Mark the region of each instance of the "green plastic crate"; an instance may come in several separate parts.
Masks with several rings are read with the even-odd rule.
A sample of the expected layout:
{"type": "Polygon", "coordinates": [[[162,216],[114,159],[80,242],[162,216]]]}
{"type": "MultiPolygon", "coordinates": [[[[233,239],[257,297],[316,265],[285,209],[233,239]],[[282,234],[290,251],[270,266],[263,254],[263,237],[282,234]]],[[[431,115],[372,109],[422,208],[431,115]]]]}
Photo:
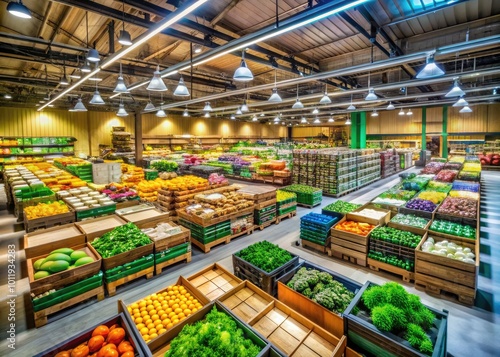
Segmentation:
{"type": "Polygon", "coordinates": [[[68,300],[74,297],[96,288],[103,285],[103,274],[100,270],[99,273],[89,278],[83,280],[77,283],[66,286],[48,295],[38,299],[32,300],[33,304],[33,311],[39,311],[45,309],[49,307],[68,300]]]}
{"type": "Polygon", "coordinates": [[[191,243],[187,242],[173,247],[167,250],[155,254],[155,264],[163,263],[164,262],[170,260],[187,253],[192,250],[191,249],[191,243]]]}
{"type": "Polygon", "coordinates": [[[154,253],[149,255],[145,256],[133,261],[117,267],[104,271],[104,278],[106,282],[112,282],[127,276],[148,268],[154,266],[155,259],[154,258],[154,253]]]}
{"type": "Polygon", "coordinates": [[[116,208],[116,204],[111,204],[113,205],[108,205],[95,208],[87,209],[89,210],[76,211],[76,217],[78,221],[79,221],[85,218],[103,215],[108,214],[115,212],[116,208]]]}
{"type": "Polygon", "coordinates": [[[280,216],[290,213],[294,211],[296,211],[296,206],[291,206],[293,207],[289,207],[284,209],[278,209],[278,216],[280,216]]]}

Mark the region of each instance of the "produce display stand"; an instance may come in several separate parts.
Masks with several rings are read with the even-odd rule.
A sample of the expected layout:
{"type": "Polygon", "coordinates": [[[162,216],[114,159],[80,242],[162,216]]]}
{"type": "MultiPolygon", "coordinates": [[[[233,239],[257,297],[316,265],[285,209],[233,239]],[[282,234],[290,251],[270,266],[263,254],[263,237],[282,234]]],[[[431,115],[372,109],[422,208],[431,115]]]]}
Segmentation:
{"type": "Polygon", "coordinates": [[[276,202],[276,224],[280,224],[281,220],[288,218],[291,218],[296,215],[297,203],[297,202],[296,198],[289,198],[284,200],[276,202]]]}
{"type": "MultiPolygon", "coordinates": [[[[357,234],[339,230],[334,227],[331,230],[331,248],[328,252],[328,255],[340,259],[362,266],[366,266],[366,262],[368,250],[369,234],[366,236],[359,235],[357,234]]],[[[350,220],[358,222],[366,222],[365,217],[356,216],[352,216],[348,213],[345,217],[340,220],[337,224],[347,220],[350,220]]]]}
{"type": "Polygon", "coordinates": [[[317,324],[321,327],[328,331],[338,338],[340,338],[345,334],[344,327],[344,319],[341,313],[334,312],[324,307],[311,299],[292,289],[286,285],[300,268],[314,269],[319,271],[326,272],[332,276],[337,281],[343,284],[347,289],[356,294],[360,291],[362,285],[344,276],[321,267],[307,261],[305,261],[283,276],[278,280],[277,299],[292,309],[296,311],[317,324]]]}
{"type": "Polygon", "coordinates": [[[160,223],[168,220],[169,214],[161,211],[155,208],[150,206],[150,207],[143,210],[129,213],[126,213],[122,215],[118,214],[119,216],[127,222],[131,222],[137,225],[144,223],[160,223]]]}
{"type": "Polygon", "coordinates": [[[92,333],[97,326],[104,325],[110,327],[118,323],[125,330],[127,339],[134,348],[136,357],[145,357],[149,355],[144,351],[142,346],[139,341],[139,337],[132,327],[126,320],[124,315],[120,313],[110,318],[100,322],[94,326],[64,341],[57,344],[57,345],[35,355],[34,357],[51,357],[56,355],[57,353],[70,350],[87,341],[92,337],[92,333]]]}
{"type": "MultiPolygon", "coordinates": [[[[180,275],[178,279],[174,285],[182,285],[186,290],[190,294],[196,298],[201,305],[206,306],[211,303],[207,298],[192,286],[190,282],[180,275]]],[[[183,323],[182,321],[172,326],[169,330],[165,327],[167,331],[164,333],[153,339],[147,343],[143,340],[142,336],[138,337],[141,344],[144,346],[143,349],[148,351],[148,355],[150,355],[149,350],[151,348],[155,348],[154,346],[162,345],[161,344],[162,339],[172,331],[176,330],[177,326],[182,325],[183,323]]],[[[118,312],[123,314],[128,323],[136,334],[141,335],[137,328],[132,317],[127,308],[130,305],[134,302],[126,302],[122,300],[118,300],[118,312]]],[[[160,294],[168,290],[166,286],[165,288],[155,292],[156,294],[160,294]]],[[[194,314],[188,317],[184,320],[189,320],[194,314]]],[[[141,299],[135,301],[137,304],[141,299]]]]}
{"type": "Polygon", "coordinates": [[[276,217],[276,224],[279,224],[282,220],[296,216],[297,212],[296,210],[296,206],[293,207],[295,207],[294,209],[290,209],[290,211],[286,213],[284,213],[276,217]]]}
{"type": "Polygon", "coordinates": [[[140,278],[144,276],[148,279],[152,278],[154,274],[154,255],[151,254],[109,269],[104,270],[104,284],[109,296],[114,296],[116,293],[116,288],[129,282],[140,278]]]}
{"type": "Polygon", "coordinates": [[[378,207],[374,204],[368,203],[351,212],[350,213],[351,217],[359,217],[364,219],[364,222],[377,226],[377,225],[381,226],[385,225],[389,222],[393,215],[391,211],[378,207]],[[380,218],[374,218],[365,216],[358,213],[366,209],[376,211],[385,214],[380,218]]]}
{"type": "Polygon", "coordinates": [[[438,210],[439,209],[439,205],[438,204],[435,210],[431,212],[420,210],[411,209],[404,206],[399,207],[398,211],[399,213],[408,214],[419,215],[422,217],[433,220],[435,214],[438,210]]]}
{"type": "Polygon", "coordinates": [[[54,246],[67,247],[74,246],[85,242],[85,235],[79,230],[75,224],[71,223],[65,225],[44,229],[29,233],[24,235],[24,248],[26,259],[33,258],[42,255],[55,249],[54,246]]]}
{"type": "Polygon", "coordinates": [[[25,211],[23,214],[25,231],[29,233],[34,231],[38,229],[50,228],[55,226],[69,224],[67,223],[72,223],[76,221],[75,212],[71,210],[69,212],[53,215],[43,217],[34,219],[28,219],[25,211]]]}
{"type": "MultiPolygon", "coordinates": [[[[407,357],[425,357],[426,355],[411,347],[407,341],[400,337],[389,332],[381,331],[376,328],[371,322],[369,315],[365,310],[361,298],[362,294],[368,288],[377,284],[368,281],[363,286],[344,313],[345,329],[347,336],[347,345],[352,348],[368,356],[407,357]],[[355,313],[355,307],[359,308],[359,313],[355,313]]],[[[434,343],[434,350],[432,357],[447,357],[447,337],[448,311],[445,310],[441,311],[426,306],[432,311],[436,317],[434,325],[431,329],[432,333],[431,339],[434,343]]]]}
{"type": "Polygon", "coordinates": [[[115,228],[126,224],[127,222],[122,219],[118,216],[113,214],[113,215],[106,216],[87,220],[80,222],[75,223],[82,233],[84,233],[88,242],[92,241],[96,238],[101,236],[105,233],[115,228]]]}
{"type": "Polygon", "coordinates": [[[321,204],[322,200],[322,193],[323,193],[322,189],[314,187],[308,187],[308,189],[312,189],[312,192],[309,193],[301,191],[292,185],[290,186],[285,186],[280,189],[287,192],[294,192],[297,196],[297,205],[308,208],[312,208],[317,206],[321,204]]]}
{"type": "Polygon", "coordinates": [[[245,281],[218,298],[220,302],[240,319],[247,323],[271,342],[283,355],[294,356],[311,356],[315,355],[330,356],[341,356],[345,353],[346,340],[344,336],[338,338],[281,302],[261,290],[249,281],[245,281]]]}
{"type": "Polygon", "coordinates": [[[51,190],[47,190],[51,192],[43,196],[37,197],[28,198],[24,199],[16,197],[14,199],[14,214],[18,219],[19,222],[22,222],[24,219],[24,207],[29,206],[35,205],[41,202],[45,203],[50,201],[51,202],[56,200],[56,196],[51,190]]]}
{"type": "Polygon", "coordinates": [[[65,309],[96,297],[97,301],[100,301],[104,299],[105,295],[102,278],[102,272],[100,272],[93,277],[85,279],[77,283],[71,284],[64,287],[49,295],[32,301],[34,313],[34,323],[36,328],[46,325],[48,322],[48,317],[53,314],[65,309]]]}
{"type": "Polygon", "coordinates": [[[229,291],[239,284],[242,280],[235,276],[217,263],[209,266],[186,278],[196,289],[208,299],[212,301],[216,299],[220,296],[229,291]]]}
{"type": "MultiPolygon", "coordinates": [[[[458,302],[468,305],[474,305],[474,301],[476,296],[480,259],[480,246],[479,241],[475,241],[465,242],[460,239],[448,238],[447,240],[461,246],[470,248],[475,255],[475,264],[468,263],[442,256],[422,251],[421,247],[424,242],[424,240],[417,246],[416,251],[415,278],[415,286],[424,289],[427,293],[441,297],[446,293],[450,293],[457,297],[458,302]]],[[[434,236],[436,242],[444,240],[434,236]]]]}
{"type": "Polygon", "coordinates": [[[108,205],[107,205],[95,208],[93,208],[82,210],[78,210],[78,209],[75,211],[76,215],[77,221],[81,221],[90,218],[94,218],[102,216],[111,215],[115,213],[116,207],[116,203],[108,205]]]}
{"type": "Polygon", "coordinates": [[[467,243],[471,243],[475,241],[479,242],[480,232],[480,226],[479,219],[473,219],[462,217],[452,216],[448,215],[444,215],[437,213],[434,218],[434,220],[444,220],[465,225],[473,226],[476,230],[476,237],[472,238],[463,237],[442,232],[435,231],[431,229],[432,222],[429,223],[428,228],[428,235],[436,237],[441,237],[447,240],[453,239],[459,241],[467,243]]]}
{"type": "Polygon", "coordinates": [[[325,254],[327,254],[328,250],[328,248],[331,244],[330,237],[325,240],[324,246],[323,244],[321,244],[315,243],[311,241],[305,239],[301,239],[301,243],[302,247],[307,248],[309,248],[315,251],[325,254]]]}
{"type": "Polygon", "coordinates": [[[268,273],[265,271],[242,259],[235,254],[232,255],[232,259],[234,272],[237,277],[244,280],[248,280],[260,288],[265,292],[273,296],[276,294],[277,288],[277,280],[285,274],[287,273],[299,264],[299,257],[291,253],[292,259],[283,265],[268,273]]]}
{"type": "Polygon", "coordinates": [[[255,208],[254,213],[255,221],[254,219],[255,227],[261,230],[267,227],[276,222],[276,197],[273,198],[260,203],[256,203],[254,207],[255,208]]]}
{"type": "Polygon", "coordinates": [[[233,213],[224,215],[219,217],[211,218],[204,218],[194,215],[188,214],[182,210],[176,210],[179,217],[187,221],[194,223],[203,227],[207,227],[235,218],[253,213],[254,207],[249,207],[244,209],[243,209],[233,213]]]}
{"type": "Polygon", "coordinates": [[[256,357],[267,357],[276,356],[276,354],[271,354],[270,345],[261,335],[257,333],[248,325],[240,320],[235,316],[223,305],[217,301],[213,301],[187,318],[175,325],[165,333],[152,340],[147,346],[149,356],[158,357],[163,357],[165,353],[170,347],[170,341],[176,337],[186,325],[191,325],[201,320],[215,307],[217,311],[225,313],[233,319],[236,323],[237,327],[243,330],[243,336],[246,338],[251,339],[253,343],[260,347],[261,351],[256,357]]]}

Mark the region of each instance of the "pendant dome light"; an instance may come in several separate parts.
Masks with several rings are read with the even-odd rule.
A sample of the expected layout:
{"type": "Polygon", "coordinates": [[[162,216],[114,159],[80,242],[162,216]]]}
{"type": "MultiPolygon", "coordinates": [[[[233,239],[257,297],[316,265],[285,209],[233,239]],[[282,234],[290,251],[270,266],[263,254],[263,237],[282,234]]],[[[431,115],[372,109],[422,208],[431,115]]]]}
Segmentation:
{"type": "Polygon", "coordinates": [[[208,112],[213,111],[212,106],[211,108],[210,102],[205,102],[205,105],[203,111],[208,112]]]}
{"type": "Polygon", "coordinates": [[[244,82],[250,81],[254,79],[253,75],[251,71],[247,66],[245,59],[245,52],[243,49],[242,53],[242,57],[240,67],[237,68],[233,76],[233,80],[237,81],[244,82]]]}
{"type": "Polygon", "coordinates": [[[85,61],[85,63],[83,67],[81,68],[81,72],[85,73],[89,73],[91,72],[91,68],[89,62],[87,61],[85,61]]]}
{"type": "Polygon", "coordinates": [[[319,103],[322,104],[331,104],[332,102],[328,95],[327,90],[327,85],[325,85],[325,91],[323,96],[320,100],[319,103]]]}
{"type": "Polygon", "coordinates": [[[82,112],[86,112],[87,110],[87,109],[84,105],[82,101],[81,97],[79,97],[77,103],[76,102],[74,109],[73,107],[73,111],[82,112]]]}
{"type": "Polygon", "coordinates": [[[380,114],[376,111],[378,110],[374,110],[371,114],[372,117],[378,117],[379,115],[380,114]]]}
{"type": "Polygon", "coordinates": [[[345,125],[351,125],[351,120],[352,119],[348,118],[345,123],[345,125]]]}
{"type": "Polygon", "coordinates": [[[272,94],[268,100],[268,102],[277,103],[282,102],[282,99],[278,93],[278,90],[276,86],[276,75],[277,70],[275,68],[275,86],[272,90],[272,94]]]}
{"type": "Polygon", "coordinates": [[[188,109],[186,108],[183,112],[182,116],[185,117],[189,117],[190,115],[188,109]]]}
{"type": "Polygon", "coordinates": [[[373,87],[370,87],[367,96],[365,98],[366,102],[367,101],[377,100],[378,98],[379,97],[375,94],[374,89],[373,87]]]}
{"type": "Polygon", "coordinates": [[[7,11],[11,14],[17,17],[28,19],[32,17],[30,10],[22,3],[22,0],[18,0],[20,1],[11,1],[7,6],[7,11]]]}
{"type": "Polygon", "coordinates": [[[115,93],[128,93],[128,89],[126,85],[125,84],[122,74],[122,64],[120,61],[120,70],[115,89],[112,91],[115,93]]]}
{"type": "Polygon", "coordinates": [[[150,99],[144,109],[144,111],[151,111],[155,109],[155,107],[153,103],[152,103],[150,99]]]}
{"type": "Polygon", "coordinates": [[[434,58],[434,53],[427,56],[426,63],[424,67],[416,76],[417,79],[423,79],[432,78],[444,75],[445,73],[440,67],[436,65],[434,58]]]}
{"type": "Polygon", "coordinates": [[[157,67],[151,80],[147,88],[146,89],[150,91],[166,91],[168,90],[162,78],[161,79],[160,68],[158,64],[157,67]]]}
{"type": "Polygon", "coordinates": [[[400,116],[406,115],[405,114],[405,113],[402,107],[400,111],[398,114],[400,116]]]}
{"type": "Polygon", "coordinates": [[[312,112],[312,114],[318,114],[319,112],[320,111],[316,108],[314,108],[312,112]]]}
{"type": "Polygon", "coordinates": [[[303,103],[300,101],[299,96],[299,86],[297,83],[297,89],[296,93],[297,95],[296,102],[292,105],[292,109],[303,109],[304,107],[303,103]]]}
{"type": "Polygon", "coordinates": [[[100,94],[98,90],[98,86],[96,81],[96,89],[92,98],[89,102],[90,104],[99,105],[104,105],[105,103],[100,94]]]}
{"type": "Polygon", "coordinates": [[[331,122],[335,122],[334,118],[332,117],[331,116],[328,120],[328,122],[333,123],[331,122]]]}
{"type": "Polygon", "coordinates": [[[231,114],[230,118],[231,120],[235,120],[236,118],[234,114],[231,114]]]}
{"type": "Polygon", "coordinates": [[[300,122],[303,124],[307,123],[307,121],[305,117],[302,117],[300,122]]]}
{"type": "Polygon", "coordinates": [[[353,95],[351,93],[351,102],[349,106],[348,105],[347,110],[352,111],[356,110],[356,107],[353,105],[352,101],[353,99],[353,95]]]}
{"type": "Polygon", "coordinates": [[[246,99],[244,99],[243,104],[241,107],[241,112],[248,112],[249,110],[249,108],[247,104],[246,99]]]}
{"type": "Polygon", "coordinates": [[[391,103],[393,102],[390,102],[386,109],[387,110],[394,110],[395,108],[395,106],[391,103]]]}
{"type": "Polygon", "coordinates": [[[411,108],[407,110],[409,111],[405,114],[408,116],[414,115],[413,114],[413,113],[411,109],[411,108]]]}
{"type": "MultiPolygon", "coordinates": [[[[87,56],[86,58],[88,62],[95,63],[99,62],[100,60],[99,54],[97,50],[93,48],[90,48],[87,54],[87,56]]],[[[87,43],[87,48],[88,46],[88,10],[86,13],[86,25],[87,43]]]]}
{"type": "Polygon", "coordinates": [[[183,78],[182,74],[179,80],[178,85],[175,90],[173,94],[176,96],[190,96],[189,90],[188,89],[183,79],[183,78]]]}
{"type": "Polygon", "coordinates": [[[462,106],[460,107],[468,106],[468,102],[462,97],[460,97],[460,99],[451,106],[455,107],[459,107],[462,106]]]}
{"type": "Polygon", "coordinates": [[[458,112],[461,113],[471,113],[472,111],[472,110],[469,106],[465,106],[458,112]]]}
{"type": "Polygon", "coordinates": [[[236,110],[236,115],[242,115],[243,113],[240,106],[239,108],[238,106],[237,112],[236,110]]]}
{"type": "Polygon", "coordinates": [[[465,96],[465,92],[460,88],[458,79],[455,79],[454,81],[454,85],[450,91],[444,96],[446,97],[458,97],[465,96]]]}
{"type": "Polygon", "coordinates": [[[210,112],[206,112],[204,115],[205,118],[210,118],[210,112]]]}
{"type": "Polygon", "coordinates": [[[314,124],[318,124],[322,122],[319,120],[321,119],[317,118],[313,121],[314,124]]]}
{"type": "Polygon", "coordinates": [[[120,102],[118,111],[116,115],[120,117],[124,117],[129,115],[125,108],[123,103],[121,103],[120,102]]]}
{"type": "Polygon", "coordinates": [[[255,115],[252,117],[252,121],[254,122],[258,121],[258,119],[255,115]]]}
{"type": "Polygon", "coordinates": [[[124,0],[122,0],[122,30],[120,31],[120,35],[118,41],[121,44],[125,46],[129,46],[133,44],[132,43],[131,37],[129,32],[125,30],[125,19],[124,4],[124,0]]]}
{"type": "Polygon", "coordinates": [[[164,110],[163,110],[161,106],[164,104],[163,99],[163,93],[161,93],[161,97],[160,108],[157,112],[156,115],[157,117],[161,117],[162,118],[167,116],[167,115],[164,110]]]}

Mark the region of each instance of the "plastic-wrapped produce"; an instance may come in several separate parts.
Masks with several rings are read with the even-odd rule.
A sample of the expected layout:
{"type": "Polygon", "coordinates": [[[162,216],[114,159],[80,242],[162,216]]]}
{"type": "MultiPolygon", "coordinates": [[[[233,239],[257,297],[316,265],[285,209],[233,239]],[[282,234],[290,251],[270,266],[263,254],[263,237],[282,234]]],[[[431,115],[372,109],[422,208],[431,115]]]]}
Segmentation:
{"type": "Polygon", "coordinates": [[[405,207],[411,209],[429,212],[433,212],[437,207],[437,205],[430,201],[418,198],[416,198],[411,200],[407,203],[405,207]]]}
{"type": "Polygon", "coordinates": [[[432,180],[432,181],[429,182],[427,186],[427,190],[432,191],[442,192],[447,193],[452,189],[452,185],[449,183],[441,182],[432,180]]]}
{"type": "Polygon", "coordinates": [[[443,169],[444,165],[444,163],[442,162],[438,162],[432,161],[428,163],[421,172],[423,174],[436,174],[443,169]]]}
{"type": "Polygon", "coordinates": [[[470,218],[477,218],[477,201],[471,199],[456,197],[447,197],[443,202],[439,208],[438,213],[454,215],[455,216],[460,216],[470,218]]]}
{"type": "Polygon", "coordinates": [[[457,180],[453,182],[452,188],[453,190],[462,191],[479,192],[480,188],[480,184],[478,183],[471,182],[465,181],[457,181],[457,180]]]}
{"type": "Polygon", "coordinates": [[[447,182],[453,182],[456,177],[458,173],[458,171],[452,170],[442,170],[435,176],[434,180],[438,181],[447,182]]]}

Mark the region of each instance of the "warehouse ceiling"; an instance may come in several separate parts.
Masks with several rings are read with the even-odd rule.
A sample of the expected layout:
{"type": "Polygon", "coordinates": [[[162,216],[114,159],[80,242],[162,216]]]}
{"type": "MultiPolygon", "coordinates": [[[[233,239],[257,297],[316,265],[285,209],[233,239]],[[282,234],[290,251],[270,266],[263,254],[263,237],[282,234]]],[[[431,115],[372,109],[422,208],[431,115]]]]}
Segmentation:
{"type": "MultiPolygon", "coordinates": [[[[239,120],[268,121],[281,114],[282,122],[290,123],[316,116],[310,112],[317,106],[320,118],[345,115],[351,102],[360,110],[385,109],[390,100],[396,108],[447,103],[453,103],[445,95],[457,77],[470,105],[497,101],[500,86],[500,0],[371,0],[365,1],[329,0],[208,0],[192,12],[97,73],[98,82],[87,80],[52,103],[57,108],[72,108],[78,95],[89,110],[117,110],[121,101],[129,111],[142,112],[149,99],[158,108],[162,103],[168,113],[180,113],[187,108],[191,115],[201,116],[208,100],[213,108],[210,116],[228,118],[233,115],[239,120]],[[425,64],[427,55],[435,52],[435,60],[447,74],[434,80],[416,80],[415,76],[425,64]],[[255,79],[248,82],[235,81],[232,76],[241,63],[242,47],[248,41],[255,42],[244,47],[246,62],[255,79]],[[173,73],[163,78],[169,90],[161,93],[145,90],[158,64],[162,74],[173,73]],[[113,94],[121,64],[127,87],[138,87],[125,94],[113,94]],[[173,95],[181,74],[192,96],[186,98],[173,95]],[[107,104],[99,106],[88,103],[97,88],[107,104]],[[283,101],[279,103],[267,102],[275,86],[283,101]],[[365,101],[369,86],[374,88],[379,101],[365,101]],[[234,115],[245,99],[250,112],[234,115]],[[304,105],[304,109],[290,109],[298,96],[304,105]],[[332,101],[328,104],[318,104],[326,90],[332,101]],[[312,21],[285,32],[286,27],[302,21],[312,21]],[[346,6],[344,11],[335,12],[341,6],[346,6]],[[209,59],[224,50],[225,54],[209,59]],[[327,13],[334,14],[317,19],[327,13]]],[[[59,83],[62,76],[80,75],[89,48],[98,49],[103,64],[125,49],[118,41],[121,29],[129,32],[133,41],[195,1],[163,0],[101,0],[91,1],[69,0],[24,0],[23,4],[31,11],[32,19],[22,19],[6,12],[10,0],[1,0],[0,8],[0,106],[42,107],[69,87],[59,83]]],[[[80,79],[69,79],[76,84],[80,79]]]]}

